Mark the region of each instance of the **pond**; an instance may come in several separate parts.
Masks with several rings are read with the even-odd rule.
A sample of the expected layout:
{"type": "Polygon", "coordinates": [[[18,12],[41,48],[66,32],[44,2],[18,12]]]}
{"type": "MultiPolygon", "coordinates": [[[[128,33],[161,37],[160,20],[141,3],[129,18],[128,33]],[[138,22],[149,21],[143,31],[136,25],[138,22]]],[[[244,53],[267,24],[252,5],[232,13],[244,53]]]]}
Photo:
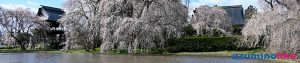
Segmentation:
{"type": "Polygon", "coordinates": [[[166,55],[111,55],[91,54],[57,54],[37,53],[0,53],[0,63],[275,63],[275,61],[265,60],[241,60],[231,59],[231,57],[219,57],[201,56],[186,56],[166,55]]]}

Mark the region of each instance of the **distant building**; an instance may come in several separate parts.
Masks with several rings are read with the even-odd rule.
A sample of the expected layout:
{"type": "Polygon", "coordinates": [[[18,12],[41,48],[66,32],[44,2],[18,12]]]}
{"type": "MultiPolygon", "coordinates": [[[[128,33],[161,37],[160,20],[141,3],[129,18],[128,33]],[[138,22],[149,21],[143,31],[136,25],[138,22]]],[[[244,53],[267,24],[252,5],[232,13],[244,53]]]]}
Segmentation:
{"type": "Polygon", "coordinates": [[[233,25],[244,25],[245,23],[245,19],[242,5],[237,5],[233,6],[219,6],[226,10],[227,13],[230,18],[230,20],[231,20],[233,25]]]}
{"type": "Polygon", "coordinates": [[[57,8],[46,6],[41,5],[41,9],[40,7],[37,14],[38,17],[39,15],[39,18],[45,22],[47,22],[49,25],[50,29],[48,31],[47,29],[48,42],[52,45],[56,45],[51,48],[62,48],[60,44],[65,41],[65,36],[63,28],[58,21],[63,15],[65,13],[62,9],[58,8],[57,8]],[[56,47],[59,46],[61,47],[56,47]]]}
{"type": "Polygon", "coordinates": [[[57,22],[59,18],[60,19],[65,12],[61,9],[47,6],[40,5],[43,7],[39,8],[37,15],[41,18],[39,19],[41,19],[50,23],[51,23],[50,26],[51,27],[59,27],[59,23],[57,22]]]}

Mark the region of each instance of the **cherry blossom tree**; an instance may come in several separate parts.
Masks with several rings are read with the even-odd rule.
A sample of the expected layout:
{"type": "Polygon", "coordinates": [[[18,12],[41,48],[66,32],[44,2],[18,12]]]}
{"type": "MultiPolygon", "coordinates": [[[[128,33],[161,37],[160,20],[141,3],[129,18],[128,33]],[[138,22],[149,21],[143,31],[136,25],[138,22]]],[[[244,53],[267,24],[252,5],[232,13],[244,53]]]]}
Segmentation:
{"type": "Polygon", "coordinates": [[[216,34],[218,32],[216,31],[220,31],[223,34],[227,35],[231,35],[232,31],[232,26],[231,21],[230,21],[226,11],[223,8],[219,7],[210,7],[206,5],[205,6],[201,6],[195,10],[194,11],[194,16],[193,14],[191,22],[193,26],[196,30],[198,35],[207,35],[211,36],[216,34]]]}
{"type": "Polygon", "coordinates": [[[30,37],[29,39],[30,35],[31,37],[30,32],[33,27],[34,27],[35,15],[28,9],[19,8],[17,9],[12,10],[10,9],[1,9],[0,12],[1,14],[0,15],[1,19],[0,24],[10,36],[14,38],[15,42],[20,46],[22,50],[26,50],[26,44],[30,43],[29,42],[30,37]]]}
{"type": "Polygon", "coordinates": [[[270,10],[264,9],[264,11],[255,15],[247,23],[242,31],[242,35],[244,36],[244,40],[242,43],[242,45],[250,47],[260,47],[267,48],[268,51],[275,52],[283,52],[285,51],[294,53],[298,51],[300,45],[299,40],[300,32],[299,34],[300,29],[299,28],[300,24],[299,20],[300,15],[298,9],[299,11],[299,0],[266,0],[264,1],[259,1],[262,3],[266,3],[269,5],[274,5],[270,7],[274,9],[270,10]],[[272,4],[269,3],[273,2],[272,3],[272,4]]]}
{"type": "Polygon", "coordinates": [[[77,42],[81,42],[93,44],[95,42],[91,41],[95,39],[101,39],[96,42],[101,42],[101,53],[106,53],[110,50],[115,49],[124,49],[131,53],[136,49],[140,49],[145,48],[145,49],[158,48],[163,48],[165,43],[168,39],[181,36],[183,29],[185,23],[187,23],[187,8],[181,4],[181,0],[68,0],[65,4],[65,8],[67,12],[65,16],[60,20],[66,28],[67,32],[67,40],[66,44],[72,47],[76,45],[69,45],[77,42]]]}

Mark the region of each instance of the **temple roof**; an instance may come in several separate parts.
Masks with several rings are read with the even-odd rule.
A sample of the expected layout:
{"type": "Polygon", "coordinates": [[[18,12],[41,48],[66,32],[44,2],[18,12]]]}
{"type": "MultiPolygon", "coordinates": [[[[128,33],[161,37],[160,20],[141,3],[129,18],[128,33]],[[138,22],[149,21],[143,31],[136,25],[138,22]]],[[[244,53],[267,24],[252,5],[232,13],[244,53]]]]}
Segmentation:
{"type": "Polygon", "coordinates": [[[37,15],[41,17],[43,17],[42,21],[43,20],[50,21],[58,21],[58,19],[60,19],[65,12],[61,9],[59,8],[57,8],[46,6],[41,5],[41,8],[39,8],[37,15]]]}

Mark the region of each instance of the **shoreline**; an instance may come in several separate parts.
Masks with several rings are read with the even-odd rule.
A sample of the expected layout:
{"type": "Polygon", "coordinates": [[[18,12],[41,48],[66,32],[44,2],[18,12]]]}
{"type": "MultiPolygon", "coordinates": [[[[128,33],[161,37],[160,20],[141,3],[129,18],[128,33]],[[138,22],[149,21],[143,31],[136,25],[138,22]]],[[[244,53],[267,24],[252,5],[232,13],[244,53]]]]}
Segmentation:
{"type": "MultiPolygon", "coordinates": [[[[225,57],[231,57],[231,55],[235,53],[243,54],[260,53],[264,51],[261,49],[257,49],[259,50],[254,50],[238,51],[224,51],[208,52],[186,52],[170,53],[154,54],[121,54],[124,55],[171,55],[188,56],[208,56],[225,57]]],[[[92,51],[88,52],[84,50],[69,50],[65,51],[59,50],[29,50],[23,51],[19,49],[0,49],[0,53],[40,53],[57,54],[63,54],[67,53],[74,54],[101,54],[96,50],[97,51],[92,51]]],[[[273,61],[277,61],[281,63],[294,63],[297,61],[285,60],[271,60],[273,61]]],[[[106,55],[118,55],[120,54],[108,54],[106,55]]],[[[259,58],[258,60],[260,60],[259,58]]]]}

